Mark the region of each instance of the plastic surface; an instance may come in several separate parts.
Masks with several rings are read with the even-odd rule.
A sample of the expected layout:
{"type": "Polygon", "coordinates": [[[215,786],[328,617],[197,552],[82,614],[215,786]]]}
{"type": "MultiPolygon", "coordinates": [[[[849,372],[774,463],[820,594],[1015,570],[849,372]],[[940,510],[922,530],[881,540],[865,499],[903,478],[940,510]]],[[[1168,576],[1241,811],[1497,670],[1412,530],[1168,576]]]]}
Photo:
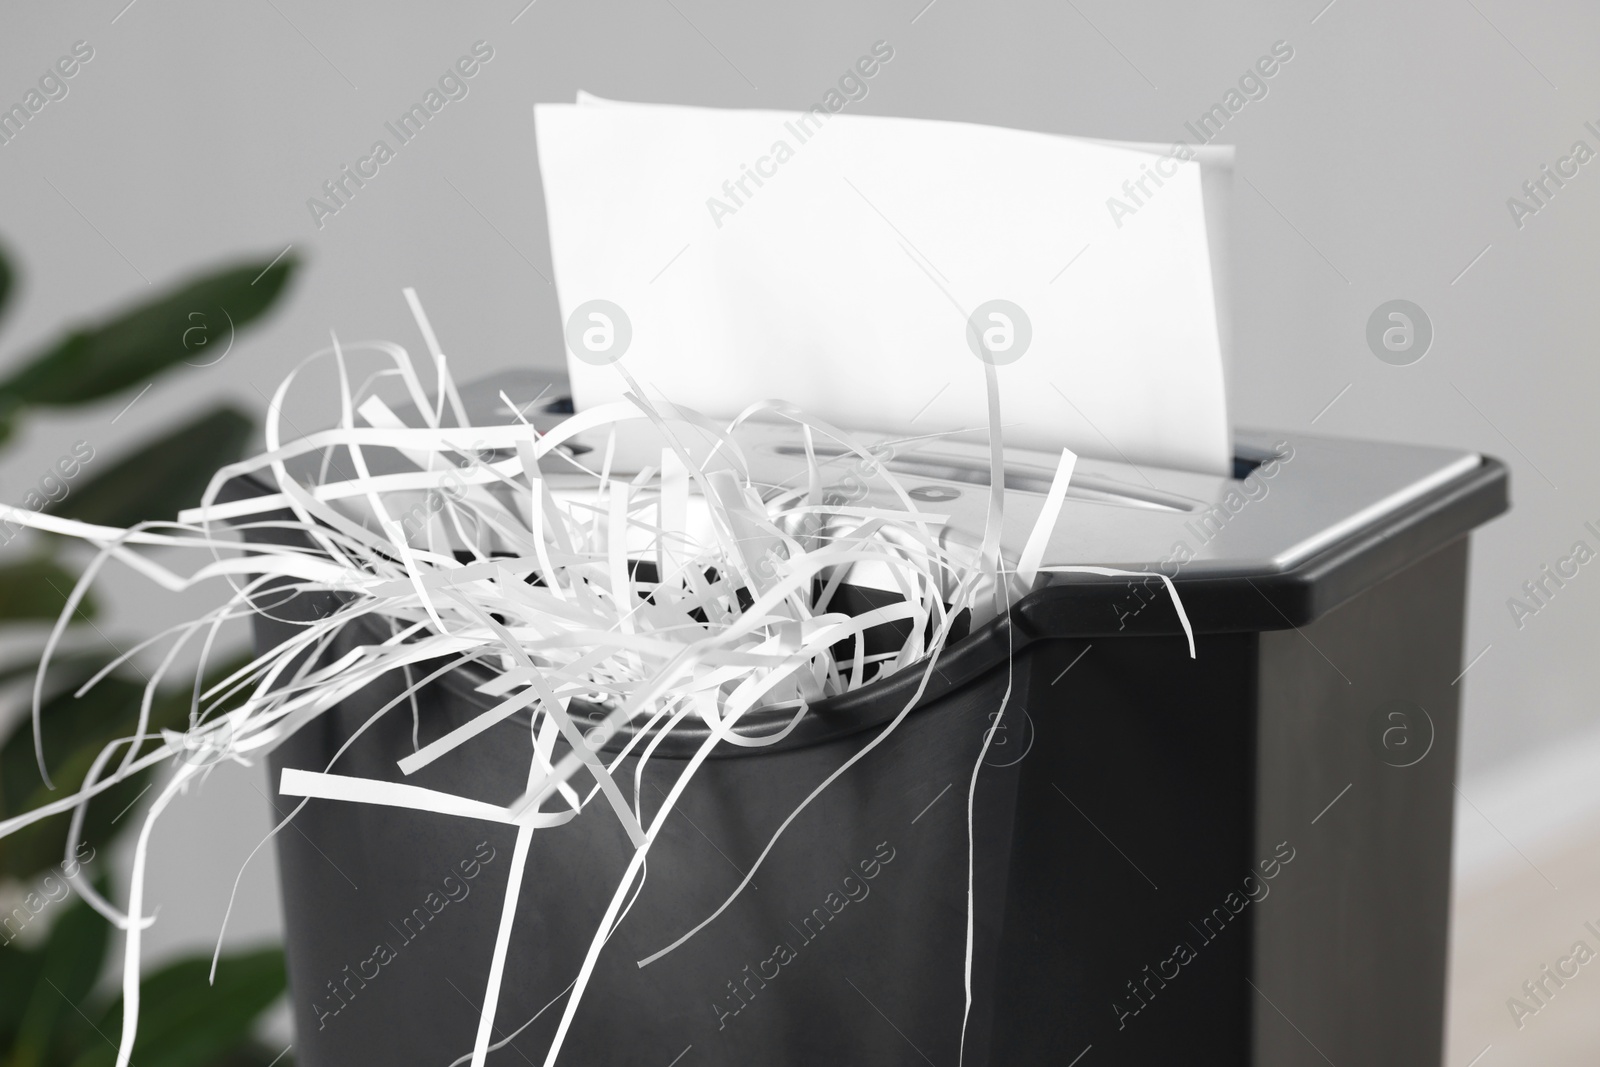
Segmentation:
{"type": "MultiPolygon", "coordinates": [[[[911,699],[917,668],[815,707],[807,722],[773,750],[731,750],[707,761],[668,824],[636,903],[605,950],[561,1062],[816,1065],[956,1062],[960,1038],[967,871],[967,791],[981,743],[1009,687],[1011,701],[977,789],[973,860],[978,920],[967,1064],[1071,1062],[1090,1042],[1126,1041],[1118,1063],[1225,1062],[1288,1063],[1244,979],[1293,983],[1294,1017],[1327,1028],[1322,1044],[1377,1064],[1435,1062],[1442,990],[1450,805],[1465,533],[1507,508],[1505,468],[1496,461],[1392,445],[1392,455],[1423,470],[1420,492],[1369,480],[1373,446],[1351,447],[1340,511],[1366,518],[1282,567],[1268,549],[1221,567],[1179,567],[1176,581],[1199,637],[1199,659],[1189,661],[1160,583],[1075,577],[1037,590],[947,650],[919,707],[887,742],[801,814],[739,901],[679,951],[642,970],[636,964],[715,910],[798,802],[911,699]],[[1367,783],[1342,812],[1355,824],[1295,868],[1305,884],[1280,883],[1271,925],[1256,915],[1206,944],[1194,969],[1129,1022],[1111,1007],[1170,952],[1171,928],[1209,913],[1290,824],[1301,836],[1329,776],[1367,783]],[[1371,754],[1368,707],[1398,693],[1429,702],[1443,747],[1425,772],[1397,778],[1371,754]],[[1306,652],[1293,626],[1336,653],[1356,679],[1306,652]],[[1406,931],[1405,959],[1384,942],[1406,931]]],[[[358,1063],[449,1064],[470,1048],[505,886],[510,830],[393,809],[312,801],[279,840],[299,1062],[309,1067],[358,1063]]],[[[535,834],[495,1036],[533,1022],[493,1062],[538,1061],[630,846],[608,811],[596,808],[567,826],[535,834]]],[[[412,720],[403,705],[380,721],[331,769],[331,753],[398,689],[388,678],[303,728],[272,756],[272,764],[401,781],[395,761],[412,750],[412,720]]],[[[499,804],[520,793],[529,759],[526,722],[513,717],[484,738],[405,781],[499,804]]],[[[422,745],[469,718],[486,703],[465,671],[436,682],[419,700],[422,745]]],[[[669,786],[694,738],[668,738],[638,785],[648,810],[669,786]]],[[[1179,513],[1081,500],[1076,522],[1160,523],[1179,513]]],[[[258,644],[279,641],[290,623],[257,618],[258,644]]],[[[275,612],[315,612],[327,604],[305,597],[275,612]]],[[[1326,470],[1282,463],[1279,479],[1326,470]]]]}

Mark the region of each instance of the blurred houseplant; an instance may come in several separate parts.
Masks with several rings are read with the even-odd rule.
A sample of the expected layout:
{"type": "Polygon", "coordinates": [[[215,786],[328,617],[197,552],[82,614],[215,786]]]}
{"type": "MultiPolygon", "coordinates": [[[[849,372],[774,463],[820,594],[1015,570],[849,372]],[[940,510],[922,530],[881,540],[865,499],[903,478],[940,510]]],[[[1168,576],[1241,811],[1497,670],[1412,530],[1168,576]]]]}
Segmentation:
{"type": "MultiPolygon", "coordinates": [[[[58,816],[0,840],[0,884],[8,887],[0,913],[0,1067],[90,1067],[115,1062],[121,999],[96,995],[112,932],[68,878],[107,890],[110,845],[141,819],[123,816],[149,785],[148,771],[124,781],[90,806],[77,858],[63,862],[69,820],[58,816]]],[[[133,391],[172,369],[215,362],[220,348],[279,301],[296,266],[293,258],[239,264],[191,280],[135,307],[79,328],[0,371],[0,444],[31,409],[76,407],[133,391]]],[[[75,442],[34,484],[8,491],[8,503],[98,524],[126,527],[142,521],[174,519],[179,509],[195,504],[215,468],[238,459],[254,430],[254,420],[230,406],[219,406],[139,446],[127,457],[100,456],[89,441],[75,442]]],[[[280,949],[224,956],[214,986],[208,984],[209,956],[179,960],[143,977],[142,1015],[133,1061],[141,1067],[264,1067],[277,1056],[250,1037],[259,1017],[284,991],[284,966],[280,949]]],[[[47,788],[35,763],[32,723],[24,714],[0,743],[0,820],[77,790],[94,758],[108,741],[133,734],[145,685],[136,668],[123,667],[80,699],[73,693],[115,655],[103,643],[79,642],[78,649],[53,663],[41,713],[44,751],[55,790],[47,788]]],[[[0,637],[25,636],[57,618],[77,578],[58,538],[19,538],[17,528],[0,524],[0,543],[13,545],[0,564],[0,637]]],[[[188,729],[191,699],[188,686],[159,692],[150,721],[151,731],[188,729]]],[[[0,658],[0,682],[14,688],[31,681],[37,660],[16,652],[0,658]]],[[[0,314],[4,313],[16,276],[0,253],[0,314]]],[[[94,604],[85,600],[73,626],[93,627],[94,604]]]]}

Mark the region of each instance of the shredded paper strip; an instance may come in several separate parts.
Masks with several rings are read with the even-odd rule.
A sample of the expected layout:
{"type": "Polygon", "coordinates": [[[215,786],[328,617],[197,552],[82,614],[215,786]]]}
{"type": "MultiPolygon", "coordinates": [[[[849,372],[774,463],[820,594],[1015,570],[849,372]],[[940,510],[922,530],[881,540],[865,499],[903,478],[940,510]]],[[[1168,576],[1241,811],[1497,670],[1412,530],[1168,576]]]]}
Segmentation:
{"type": "MultiPolygon", "coordinates": [[[[404,348],[386,342],[333,343],[308,357],[277,389],[267,410],[264,453],[218,471],[199,506],[171,522],[115,529],[0,507],[0,519],[79,539],[98,549],[52,631],[39,667],[33,708],[38,766],[46,771],[38,718],[50,659],[95,576],[113,559],[173,592],[204,584],[226,592],[214,611],[147,640],[82,687],[84,692],[131,656],[166,643],[160,667],[150,676],[138,732],[106,747],[77,792],[0,824],[0,836],[53,815],[72,813],[67,855],[76,849],[88,804],[128,775],[164,763],[171,768],[139,831],[125,907],[119,909],[79,879],[86,900],[126,936],[119,1067],[129,1065],[138,1018],[141,933],[150,926],[143,881],[153,825],[170,803],[210,769],[187,755],[204,748],[250,765],[301,726],[380,678],[401,673],[405,690],[358,730],[322,771],[284,770],[280,793],[305,799],[272,833],[281,831],[310,798],[426,811],[518,828],[475,1044],[459,1061],[482,1067],[490,1042],[533,833],[565,825],[589,807],[610,810],[635,849],[571,986],[545,1064],[554,1065],[602,949],[644,884],[651,845],[699,768],[719,744],[756,748],[783,740],[817,702],[905,670],[919,674],[914,692],[860,752],[825,778],[782,824],[726,903],[638,965],[647,967],[715,920],[744,890],[788,825],[819,793],[892,734],[919,701],[961,615],[981,625],[1052,569],[1123,575],[1107,568],[1042,566],[1043,551],[1061,511],[1075,456],[1065,451],[1040,517],[1019,559],[1008,564],[997,551],[1004,504],[996,368],[986,364],[993,466],[986,535],[976,552],[941,542],[942,516],[922,509],[872,446],[781,401],[760,401],[727,425],[646,395],[623,369],[625,401],[571,415],[544,434],[518,416],[500,425],[472,425],[416,294],[405,291],[433,366],[431,393],[404,348]],[[505,807],[424,788],[335,773],[340,755],[382,714],[422,715],[416,693],[435,678],[470,661],[489,671],[492,708],[398,760],[401,773],[411,775],[521,711],[531,714],[532,755],[523,794],[505,807]],[[203,665],[221,627],[296,594],[337,593],[336,610],[298,626],[283,643],[209,689],[197,684],[188,734],[148,732],[152,697],[182,650],[199,648],[203,665]],[[790,486],[753,480],[740,439],[751,422],[790,422],[806,442],[806,475],[790,486]],[[339,379],[339,425],[316,433],[287,433],[290,390],[309,365],[331,361],[339,379]],[[664,733],[690,719],[708,732],[659,807],[646,815],[639,778],[664,733]],[[833,603],[846,576],[865,567],[890,578],[901,599],[852,617],[833,603]],[[827,496],[823,479],[842,465],[891,495],[889,508],[827,496]],[[655,435],[660,458],[622,476],[611,467],[619,433],[655,435]],[[786,726],[754,736],[737,728],[752,710],[788,709],[786,726]],[[868,655],[866,632],[892,622],[905,637],[900,648],[868,655]],[[373,637],[334,659],[326,650],[358,620],[373,637]],[[373,474],[372,450],[398,451],[411,469],[373,474]],[[223,487],[248,477],[261,493],[220,502],[223,487]],[[170,569],[173,547],[200,554],[192,570],[170,569]],[[573,716],[572,701],[604,709],[601,721],[573,716]],[[239,532],[272,535],[241,551],[239,532]],[[622,730],[632,738],[617,752],[603,747],[622,730]],[[404,397],[402,419],[379,394],[404,397]]],[[[970,1011],[972,953],[971,814],[981,756],[968,788],[969,862],[966,985],[970,1011]]],[[[504,397],[510,413],[536,398],[504,397]]],[[[1161,575],[1183,622],[1175,588],[1161,575]]]]}

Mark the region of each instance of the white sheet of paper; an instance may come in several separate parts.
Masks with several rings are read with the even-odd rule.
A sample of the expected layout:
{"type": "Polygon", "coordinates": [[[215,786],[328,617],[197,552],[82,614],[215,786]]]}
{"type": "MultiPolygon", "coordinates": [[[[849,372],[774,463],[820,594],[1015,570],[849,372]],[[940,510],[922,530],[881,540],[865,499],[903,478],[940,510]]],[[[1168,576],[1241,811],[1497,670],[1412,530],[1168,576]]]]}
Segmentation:
{"type": "MultiPolygon", "coordinates": [[[[715,416],[732,416],[757,399],[780,397],[847,428],[917,434],[986,426],[984,367],[968,344],[968,316],[987,300],[1004,299],[1024,309],[1032,338],[1022,357],[998,367],[1006,444],[1215,473],[1230,469],[1231,451],[1223,362],[1199,165],[1104,142],[943,121],[590,101],[573,105],[535,105],[536,125],[558,295],[564,319],[589,300],[609,300],[627,313],[633,335],[621,362],[649,391],[715,416]],[[1112,196],[1135,209],[1113,219],[1112,196]],[[1122,186],[1143,179],[1145,192],[1134,199],[1122,186]]],[[[567,353],[577,409],[618,399],[626,387],[616,367],[576,359],[567,353]]]]}

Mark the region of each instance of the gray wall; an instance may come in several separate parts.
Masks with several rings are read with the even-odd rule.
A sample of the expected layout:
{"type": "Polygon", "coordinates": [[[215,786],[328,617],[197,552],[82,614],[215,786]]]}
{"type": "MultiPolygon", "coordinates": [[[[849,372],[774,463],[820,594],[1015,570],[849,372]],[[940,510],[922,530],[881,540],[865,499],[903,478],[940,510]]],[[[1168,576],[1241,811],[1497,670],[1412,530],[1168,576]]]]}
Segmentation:
{"type": "MultiPolygon", "coordinates": [[[[1520,630],[1505,601],[1581,538],[1600,548],[1583,523],[1600,519],[1594,405],[1600,378],[1592,350],[1600,162],[1588,164],[1519,228],[1506,200],[1580,139],[1600,150],[1600,66],[1600,8],[1571,2],[1314,0],[1240,3],[1001,3],[958,0],[741,5],[718,0],[643,0],[608,4],[550,0],[430,5],[251,0],[241,4],[100,0],[9,7],[0,20],[0,104],[10,104],[79,39],[95,56],[0,154],[0,233],[27,276],[0,343],[0,361],[11,361],[76,315],[139,296],[199,265],[244,251],[271,256],[288,245],[309,264],[285,311],[215,365],[164,380],[112,426],[131,393],[82,418],[34,420],[0,469],[0,494],[13,501],[69,442],[83,436],[108,453],[221,396],[257,410],[285,370],[328,337],[388,337],[417,348],[398,289],[417,286],[460,375],[562,360],[529,105],[570,99],[578,88],[617,98],[736,107],[804,108],[817,100],[854,59],[881,38],[896,48],[859,112],[973,121],[1064,133],[1171,142],[1279,39],[1295,54],[1219,138],[1240,146],[1235,245],[1237,423],[1472,447],[1509,461],[1517,507],[1475,539],[1467,657],[1491,647],[1466,677],[1465,777],[1559,744],[1590,722],[1600,663],[1592,651],[1600,600],[1600,563],[1591,564],[1520,630]],[[455,101],[320,230],[305,203],[480,38],[495,49],[464,100],[455,101]],[[1421,304],[1437,332],[1426,359],[1405,368],[1380,363],[1363,339],[1369,313],[1393,297],[1421,304]]],[[[123,633],[165,610],[134,583],[121,582],[123,633]]]]}

